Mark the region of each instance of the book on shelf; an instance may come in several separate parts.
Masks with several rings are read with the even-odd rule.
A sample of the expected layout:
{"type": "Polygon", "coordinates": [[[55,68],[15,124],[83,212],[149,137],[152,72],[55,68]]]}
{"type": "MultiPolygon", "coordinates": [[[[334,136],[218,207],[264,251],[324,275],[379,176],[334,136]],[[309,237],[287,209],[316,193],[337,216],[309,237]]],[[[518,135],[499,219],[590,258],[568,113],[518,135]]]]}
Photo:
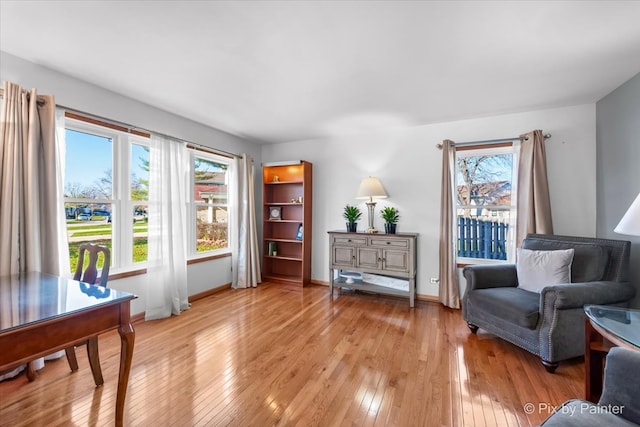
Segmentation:
{"type": "Polygon", "coordinates": [[[296,235],[296,240],[302,240],[303,238],[303,225],[301,224],[299,224],[298,229],[296,235]]]}
{"type": "Polygon", "coordinates": [[[272,241],[268,243],[268,254],[269,256],[273,256],[277,255],[277,243],[272,241]]]}

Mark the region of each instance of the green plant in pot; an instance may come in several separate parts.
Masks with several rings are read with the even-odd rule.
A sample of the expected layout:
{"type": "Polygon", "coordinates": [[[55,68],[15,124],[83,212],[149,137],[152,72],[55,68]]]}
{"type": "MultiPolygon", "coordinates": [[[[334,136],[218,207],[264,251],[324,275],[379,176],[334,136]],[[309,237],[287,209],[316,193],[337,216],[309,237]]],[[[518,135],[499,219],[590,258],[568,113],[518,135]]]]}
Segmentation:
{"type": "Polygon", "coordinates": [[[348,232],[357,232],[357,222],[361,217],[362,213],[358,207],[350,205],[346,205],[344,209],[343,216],[347,221],[346,225],[348,232]]]}
{"type": "Polygon", "coordinates": [[[399,212],[396,208],[392,207],[386,207],[381,210],[381,215],[385,222],[385,233],[390,234],[396,234],[396,226],[399,219],[399,212]]]}

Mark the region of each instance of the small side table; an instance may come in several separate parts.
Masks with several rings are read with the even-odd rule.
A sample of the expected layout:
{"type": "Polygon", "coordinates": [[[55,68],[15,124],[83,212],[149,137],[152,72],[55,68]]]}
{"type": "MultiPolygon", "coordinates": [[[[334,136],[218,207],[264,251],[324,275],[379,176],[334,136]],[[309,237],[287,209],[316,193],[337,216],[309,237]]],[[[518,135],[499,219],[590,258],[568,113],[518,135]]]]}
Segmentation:
{"type": "Polygon", "coordinates": [[[634,350],[640,351],[640,310],[635,310],[609,306],[591,305],[586,305],[584,309],[586,314],[585,323],[585,373],[586,399],[594,403],[598,401],[602,392],[603,384],[604,362],[609,349],[615,346],[619,346],[634,350]]]}

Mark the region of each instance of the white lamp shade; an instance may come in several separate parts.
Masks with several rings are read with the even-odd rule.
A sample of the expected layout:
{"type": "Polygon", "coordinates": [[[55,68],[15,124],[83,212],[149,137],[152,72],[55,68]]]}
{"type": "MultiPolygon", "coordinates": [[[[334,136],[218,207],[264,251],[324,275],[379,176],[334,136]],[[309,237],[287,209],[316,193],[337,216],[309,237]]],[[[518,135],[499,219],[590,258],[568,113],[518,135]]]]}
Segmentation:
{"type": "Polygon", "coordinates": [[[614,230],[616,233],[636,236],[640,236],[640,193],[638,195],[614,230]]]}
{"type": "Polygon", "coordinates": [[[383,198],[389,197],[388,196],[378,178],[370,176],[362,180],[359,187],[356,198],[358,199],[383,198]]]}

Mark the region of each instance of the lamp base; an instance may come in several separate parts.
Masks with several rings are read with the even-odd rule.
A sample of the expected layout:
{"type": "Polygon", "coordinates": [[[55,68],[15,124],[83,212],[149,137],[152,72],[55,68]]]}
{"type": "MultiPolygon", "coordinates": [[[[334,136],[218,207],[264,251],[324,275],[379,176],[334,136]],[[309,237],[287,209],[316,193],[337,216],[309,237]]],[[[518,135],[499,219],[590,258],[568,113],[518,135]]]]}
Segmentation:
{"type": "Polygon", "coordinates": [[[375,202],[371,201],[367,202],[366,203],[368,210],[368,228],[366,232],[369,233],[377,233],[377,231],[374,226],[374,214],[376,202],[375,202]]]}

